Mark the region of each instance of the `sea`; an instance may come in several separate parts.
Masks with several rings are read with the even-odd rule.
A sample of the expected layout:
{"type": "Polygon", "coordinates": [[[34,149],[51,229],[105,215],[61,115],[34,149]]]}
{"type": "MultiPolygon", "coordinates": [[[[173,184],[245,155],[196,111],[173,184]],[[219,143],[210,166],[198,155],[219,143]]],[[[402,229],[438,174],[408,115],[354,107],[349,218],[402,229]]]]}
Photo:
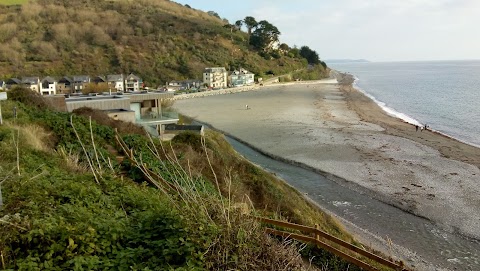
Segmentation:
{"type": "Polygon", "coordinates": [[[401,62],[376,62],[326,63],[332,68],[338,71],[350,73],[357,79],[354,86],[376,102],[386,112],[407,122],[421,126],[426,125],[433,130],[474,146],[480,147],[480,60],[464,60],[460,61],[423,61],[401,62]]]}

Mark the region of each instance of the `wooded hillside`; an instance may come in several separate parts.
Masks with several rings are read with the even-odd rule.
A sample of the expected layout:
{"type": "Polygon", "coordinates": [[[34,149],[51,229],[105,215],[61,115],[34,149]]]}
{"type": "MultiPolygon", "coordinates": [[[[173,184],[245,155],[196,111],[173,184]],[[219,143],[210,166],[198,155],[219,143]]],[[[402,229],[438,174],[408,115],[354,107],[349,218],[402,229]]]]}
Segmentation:
{"type": "Polygon", "coordinates": [[[299,55],[290,54],[286,51],[272,55],[261,54],[250,45],[248,34],[233,27],[216,16],[166,0],[111,1],[99,0],[36,0],[22,5],[0,6],[0,78],[30,76],[58,76],[78,74],[100,75],[120,73],[135,73],[143,78],[147,86],[157,86],[173,79],[201,78],[201,74],[204,68],[210,66],[223,66],[230,70],[242,66],[260,76],[270,73],[278,74],[306,67],[307,61],[299,55]]]}

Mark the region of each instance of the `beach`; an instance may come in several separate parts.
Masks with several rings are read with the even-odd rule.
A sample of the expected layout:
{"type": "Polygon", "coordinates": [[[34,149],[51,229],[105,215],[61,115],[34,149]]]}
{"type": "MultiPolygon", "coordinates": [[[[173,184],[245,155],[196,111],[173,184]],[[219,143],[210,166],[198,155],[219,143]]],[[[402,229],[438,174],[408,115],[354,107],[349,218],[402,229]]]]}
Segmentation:
{"type": "Polygon", "coordinates": [[[431,131],[416,131],[415,126],[388,115],[375,103],[356,89],[327,81],[327,83],[275,85],[261,88],[247,92],[176,101],[174,107],[181,113],[208,124],[225,133],[230,134],[269,155],[304,165],[345,186],[414,214],[428,219],[447,231],[479,239],[480,227],[480,204],[478,184],[480,180],[480,149],[431,131]]]}

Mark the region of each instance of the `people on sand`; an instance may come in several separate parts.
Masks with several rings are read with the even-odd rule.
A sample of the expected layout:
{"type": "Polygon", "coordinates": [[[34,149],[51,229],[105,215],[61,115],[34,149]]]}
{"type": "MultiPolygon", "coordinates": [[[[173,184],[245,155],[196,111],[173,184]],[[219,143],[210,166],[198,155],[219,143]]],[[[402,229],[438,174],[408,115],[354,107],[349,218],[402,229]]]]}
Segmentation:
{"type": "Polygon", "coordinates": [[[246,109],[246,110],[250,109],[248,105],[249,104],[245,105],[246,109]]]}
{"type": "Polygon", "coordinates": [[[426,123],[424,126],[424,130],[427,130],[428,129],[428,125],[426,123]]]}
{"type": "Polygon", "coordinates": [[[418,125],[415,125],[416,131],[418,131],[419,127],[418,125]]]}

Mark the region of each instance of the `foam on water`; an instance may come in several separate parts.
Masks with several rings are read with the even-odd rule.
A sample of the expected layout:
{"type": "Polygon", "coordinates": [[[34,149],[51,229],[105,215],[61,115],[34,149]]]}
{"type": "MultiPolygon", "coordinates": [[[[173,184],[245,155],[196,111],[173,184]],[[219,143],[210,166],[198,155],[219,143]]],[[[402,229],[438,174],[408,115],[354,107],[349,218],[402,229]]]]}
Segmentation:
{"type": "Polygon", "coordinates": [[[414,125],[423,126],[419,121],[408,115],[404,113],[399,112],[393,108],[389,107],[385,102],[380,101],[370,94],[362,89],[362,88],[358,86],[357,81],[361,80],[355,76],[355,81],[353,85],[353,86],[361,92],[372,100],[378,105],[389,115],[400,119],[406,122],[414,125]]]}
{"type": "Polygon", "coordinates": [[[386,62],[333,64],[333,68],[343,72],[347,72],[356,76],[354,86],[380,106],[388,114],[411,124],[422,126],[427,124],[432,131],[473,146],[480,147],[480,61],[430,61],[428,62],[386,62]]]}

